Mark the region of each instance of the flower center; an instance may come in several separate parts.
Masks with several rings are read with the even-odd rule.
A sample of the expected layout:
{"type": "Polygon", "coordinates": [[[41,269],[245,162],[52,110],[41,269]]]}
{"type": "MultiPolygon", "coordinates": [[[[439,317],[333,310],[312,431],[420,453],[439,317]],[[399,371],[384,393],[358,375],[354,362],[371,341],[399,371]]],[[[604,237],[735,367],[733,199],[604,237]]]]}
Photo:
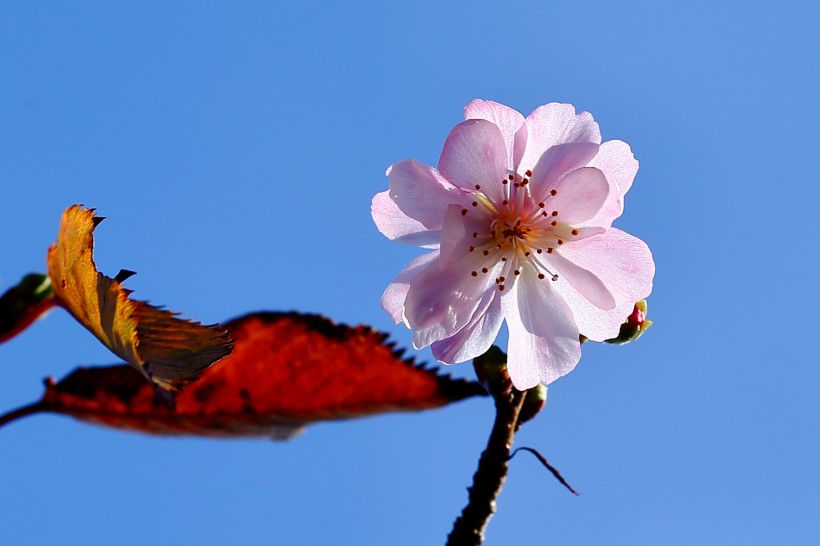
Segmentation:
{"type": "Polygon", "coordinates": [[[556,189],[550,190],[542,201],[536,203],[530,191],[529,178],[533,174],[527,170],[524,176],[512,174],[500,182],[503,192],[499,203],[493,200],[477,185],[471,210],[463,209],[462,214],[487,226],[486,232],[475,231],[468,249],[471,263],[478,266],[470,272],[473,277],[483,274],[487,274],[501,264],[500,275],[494,280],[500,291],[505,291],[507,279],[519,276],[524,271],[535,273],[539,279],[559,280],[559,276],[549,268],[546,257],[564,244],[567,239],[579,235],[579,230],[559,222],[560,212],[548,206],[549,200],[558,194],[556,189]]]}

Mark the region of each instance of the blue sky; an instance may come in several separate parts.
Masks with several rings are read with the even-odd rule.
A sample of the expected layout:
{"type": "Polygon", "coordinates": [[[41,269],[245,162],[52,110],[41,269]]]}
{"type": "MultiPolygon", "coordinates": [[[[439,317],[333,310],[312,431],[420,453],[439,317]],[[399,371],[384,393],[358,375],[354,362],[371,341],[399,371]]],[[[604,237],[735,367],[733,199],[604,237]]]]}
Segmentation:
{"type": "MultiPolygon", "coordinates": [[[[754,3],[526,2],[349,2],[336,8],[324,3],[1,3],[0,8],[0,215],[0,290],[30,271],[42,271],[64,207],[83,202],[108,218],[97,231],[97,265],[109,275],[124,267],[139,272],[126,283],[141,297],[210,323],[261,309],[319,312],[342,322],[371,324],[409,347],[410,333],[392,324],[378,303],[383,288],[417,250],[390,243],[377,232],[369,216],[370,198],[386,187],[386,166],[410,156],[435,165],[446,135],[472,98],[496,99],[525,113],[549,101],[569,102],[594,114],[605,138],[629,141],[642,166],[617,225],[649,242],[658,269],[649,306],[655,325],[639,342],[622,348],[587,344],[578,370],[551,385],[548,406],[519,436],[518,444],[539,448],[582,494],[573,498],[530,457],[515,458],[486,544],[816,544],[820,537],[820,388],[815,333],[818,329],[817,142],[820,51],[816,36],[817,7],[805,2],[754,3]]],[[[460,508],[493,417],[490,401],[476,400],[429,412],[317,425],[287,443],[144,437],[81,424],[64,417],[37,416],[0,429],[0,530],[8,544],[341,544],[441,544],[460,508]]],[[[0,349],[0,407],[8,410],[39,398],[46,375],[61,377],[80,364],[110,364],[116,359],[62,311],[57,311],[0,349]]],[[[468,378],[470,365],[447,368],[468,378]]]]}

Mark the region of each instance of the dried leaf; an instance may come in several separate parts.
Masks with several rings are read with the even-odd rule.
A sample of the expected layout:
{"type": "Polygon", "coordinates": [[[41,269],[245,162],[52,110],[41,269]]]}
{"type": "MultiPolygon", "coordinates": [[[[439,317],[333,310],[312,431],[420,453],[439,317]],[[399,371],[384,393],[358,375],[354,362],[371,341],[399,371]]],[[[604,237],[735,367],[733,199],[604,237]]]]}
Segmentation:
{"type": "Polygon", "coordinates": [[[40,402],[0,418],[0,424],[31,413],[45,411],[65,414],[97,424],[155,434],[185,434],[218,437],[268,436],[278,439],[290,438],[311,422],[359,417],[390,411],[414,411],[442,406],[451,402],[486,393],[479,384],[465,380],[454,380],[402,358],[402,352],[386,341],[387,336],[364,326],[352,327],[336,324],[321,316],[292,313],[257,313],[238,318],[224,325],[236,341],[233,353],[204,372],[199,380],[180,392],[173,408],[158,404],[149,385],[129,367],[79,368],[58,383],[48,379],[44,397],[40,402]]]}
{"type": "Polygon", "coordinates": [[[177,318],[174,313],[154,307],[144,302],[129,299],[130,290],[123,288],[120,282],[132,272],[121,272],[115,280],[98,272],[93,260],[93,230],[104,218],[95,217],[94,211],[75,205],[64,211],[57,241],[48,251],[48,271],[56,298],[71,314],[118,356],[122,358],[164,391],[175,392],[196,378],[208,367],[231,352],[231,343],[227,333],[217,325],[207,326],[191,321],[177,318]]]}

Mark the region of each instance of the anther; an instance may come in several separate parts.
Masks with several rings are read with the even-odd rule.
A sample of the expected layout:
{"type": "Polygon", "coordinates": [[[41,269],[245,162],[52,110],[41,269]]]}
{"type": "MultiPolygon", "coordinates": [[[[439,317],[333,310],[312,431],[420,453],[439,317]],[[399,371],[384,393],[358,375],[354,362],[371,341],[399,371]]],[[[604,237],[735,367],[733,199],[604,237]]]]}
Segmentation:
{"type": "Polygon", "coordinates": [[[514,275],[520,275],[520,270],[516,270],[518,269],[514,270],[514,275]]]}
{"type": "Polygon", "coordinates": [[[553,226],[557,226],[557,221],[552,221],[551,224],[553,226]]]}
{"type": "Polygon", "coordinates": [[[489,255],[489,250],[485,249],[483,252],[484,257],[489,255]]]}
{"type": "Polygon", "coordinates": [[[511,181],[512,181],[516,178],[515,177],[513,174],[509,174],[511,175],[508,175],[508,179],[511,181]]]}
{"type": "Polygon", "coordinates": [[[478,276],[478,272],[476,271],[472,271],[471,274],[473,277],[477,277],[478,276]]]}
{"type": "Polygon", "coordinates": [[[531,170],[527,170],[526,172],[525,170],[525,174],[527,177],[531,177],[533,173],[532,172],[531,170]]]}
{"type": "Polygon", "coordinates": [[[463,209],[461,213],[463,215],[461,216],[466,216],[468,212],[468,210],[467,209],[463,209]]]}
{"type": "Polygon", "coordinates": [[[547,253],[549,254],[553,253],[554,249],[551,247],[547,249],[547,253]]]}
{"type": "Polygon", "coordinates": [[[475,248],[474,246],[469,246],[469,251],[472,252],[476,249],[475,248]]]}
{"type": "Polygon", "coordinates": [[[538,276],[538,278],[543,280],[545,277],[546,276],[542,273],[539,273],[538,276]]]}
{"type": "Polygon", "coordinates": [[[557,242],[558,245],[561,245],[565,242],[561,239],[558,239],[557,242]]]}
{"type": "Polygon", "coordinates": [[[539,254],[543,253],[542,252],[542,248],[541,250],[540,248],[535,251],[539,254]]]}
{"type": "Polygon", "coordinates": [[[477,201],[473,201],[472,204],[473,207],[477,207],[478,206],[478,202],[477,201]]]}
{"type": "Polygon", "coordinates": [[[506,277],[502,276],[498,278],[501,283],[505,282],[505,278],[506,277]]]}
{"type": "Polygon", "coordinates": [[[476,190],[480,190],[481,188],[480,184],[476,184],[475,187],[476,190]]]}
{"type": "Polygon", "coordinates": [[[478,232],[473,232],[472,236],[473,238],[477,238],[478,236],[478,232]]]}
{"type": "Polygon", "coordinates": [[[555,217],[555,216],[559,216],[557,215],[559,214],[557,210],[553,210],[555,211],[552,211],[551,215],[555,217]]]}
{"type": "Polygon", "coordinates": [[[499,288],[499,291],[504,291],[505,287],[502,283],[498,288],[499,288]]]}
{"type": "Polygon", "coordinates": [[[556,196],[558,192],[557,191],[556,189],[553,189],[549,191],[551,196],[556,196]]]}
{"type": "Polygon", "coordinates": [[[574,228],[571,232],[572,235],[577,236],[579,234],[579,230],[575,229],[574,228]]]}
{"type": "Polygon", "coordinates": [[[502,205],[508,205],[509,203],[510,202],[506,199],[505,198],[502,202],[502,205]]]}
{"type": "Polygon", "coordinates": [[[502,257],[501,260],[502,262],[506,262],[507,260],[507,258],[506,257],[502,257]]]}
{"type": "Polygon", "coordinates": [[[483,267],[481,271],[486,274],[488,272],[488,268],[484,267],[483,267]]]}
{"type": "Polygon", "coordinates": [[[543,208],[545,207],[545,203],[543,202],[539,202],[538,204],[539,208],[543,208]]]}
{"type": "Polygon", "coordinates": [[[552,281],[557,281],[559,278],[560,277],[556,274],[555,273],[552,277],[552,281]]]}
{"type": "Polygon", "coordinates": [[[529,183],[529,179],[525,178],[524,178],[520,184],[522,187],[527,185],[529,183]]]}
{"type": "Polygon", "coordinates": [[[524,253],[525,257],[529,257],[531,253],[528,251],[527,251],[524,253]]]}

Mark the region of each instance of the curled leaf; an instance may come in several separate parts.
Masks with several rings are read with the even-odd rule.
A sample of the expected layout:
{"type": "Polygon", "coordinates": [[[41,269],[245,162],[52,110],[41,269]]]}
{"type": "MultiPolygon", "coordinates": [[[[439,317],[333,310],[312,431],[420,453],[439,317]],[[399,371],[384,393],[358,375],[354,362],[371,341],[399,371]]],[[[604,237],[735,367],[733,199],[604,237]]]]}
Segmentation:
{"type": "Polygon", "coordinates": [[[50,279],[46,275],[31,273],[22,278],[19,284],[6,291],[0,298],[0,343],[7,341],[18,334],[56,305],[51,288],[50,279]]]}
{"type": "Polygon", "coordinates": [[[52,281],[53,292],[59,303],[111,350],[164,391],[175,392],[198,377],[207,367],[230,353],[232,346],[228,333],[217,325],[207,326],[188,320],[178,319],[174,313],[128,298],[131,291],[122,287],[121,282],[132,272],[122,272],[113,279],[98,272],[93,259],[93,230],[104,218],[94,216],[94,211],[75,205],[64,211],[57,241],[48,251],[48,273],[52,281]]]}
{"type": "Polygon", "coordinates": [[[47,379],[45,395],[40,402],[0,417],[0,425],[27,414],[45,411],[70,415],[82,420],[108,426],[154,434],[182,434],[222,437],[267,436],[282,440],[300,432],[304,426],[317,421],[352,418],[392,411],[415,411],[442,406],[451,402],[487,393],[478,383],[446,377],[402,357],[402,352],[386,341],[387,336],[364,326],[352,327],[336,324],[322,316],[294,313],[254,313],[224,324],[236,342],[233,353],[205,371],[199,380],[179,393],[174,408],[158,404],[150,386],[128,366],[79,368],[58,383],[47,379]]]}

